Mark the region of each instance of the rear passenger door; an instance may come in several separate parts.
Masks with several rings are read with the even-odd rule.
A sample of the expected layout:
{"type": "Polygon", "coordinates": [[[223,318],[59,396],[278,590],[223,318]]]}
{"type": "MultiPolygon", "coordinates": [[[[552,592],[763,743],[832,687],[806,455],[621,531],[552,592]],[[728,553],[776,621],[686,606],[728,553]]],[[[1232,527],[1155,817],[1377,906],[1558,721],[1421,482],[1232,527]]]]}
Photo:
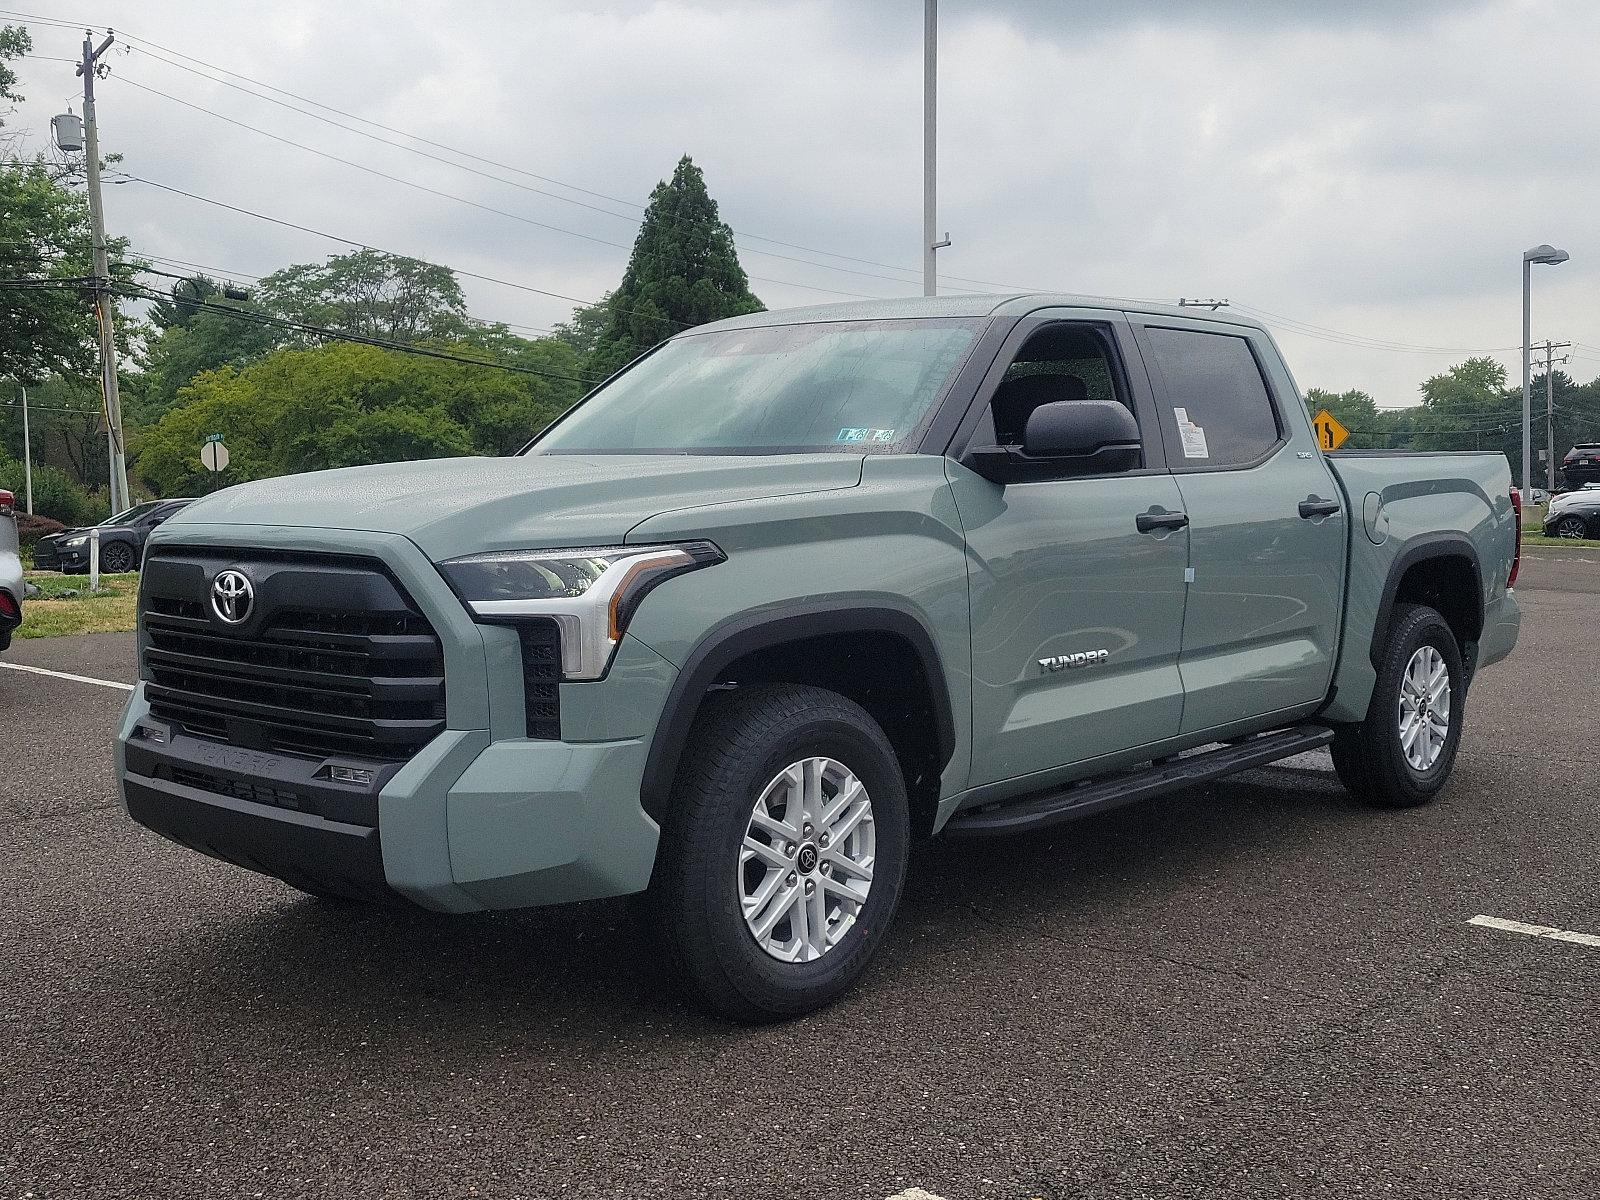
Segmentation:
{"type": "Polygon", "coordinates": [[[1181,733],[1192,734],[1316,706],[1329,688],[1337,650],[1348,524],[1337,483],[1317,446],[1297,392],[1270,340],[1259,330],[1172,318],[1134,318],[1135,333],[1155,388],[1168,461],[1189,519],[1191,580],[1188,589],[1179,666],[1185,695],[1181,733]]]}

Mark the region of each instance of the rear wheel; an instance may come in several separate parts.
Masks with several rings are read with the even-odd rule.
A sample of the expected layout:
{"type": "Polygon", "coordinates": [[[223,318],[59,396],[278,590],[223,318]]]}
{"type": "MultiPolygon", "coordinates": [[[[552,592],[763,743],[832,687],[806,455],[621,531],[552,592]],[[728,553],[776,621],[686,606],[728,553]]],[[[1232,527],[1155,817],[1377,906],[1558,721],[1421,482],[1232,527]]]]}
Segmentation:
{"type": "Polygon", "coordinates": [[[908,805],[898,762],[885,735],[865,709],[838,694],[806,685],[764,685],[713,695],[696,725],[678,778],[649,903],[673,962],[684,980],[714,1011],[737,1020],[756,1021],[798,1016],[834,1001],[856,982],[877,949],[896,911],[903,883],[909,838],[908,805]]]}
{"type": "Polygon", "coordinates": [[[1420,605],[1396,605],[1379,659],[1377,682],[1365,721],[1339,729],[1331,748],[1335,770],[1349,791],[1366,802],[1383,807],[1412,807],[1430,802],[1443,789],[1451,773],[1459,743],[1464,695],[1464,673],[1454,633],[1436,610],[1420,605]]]}

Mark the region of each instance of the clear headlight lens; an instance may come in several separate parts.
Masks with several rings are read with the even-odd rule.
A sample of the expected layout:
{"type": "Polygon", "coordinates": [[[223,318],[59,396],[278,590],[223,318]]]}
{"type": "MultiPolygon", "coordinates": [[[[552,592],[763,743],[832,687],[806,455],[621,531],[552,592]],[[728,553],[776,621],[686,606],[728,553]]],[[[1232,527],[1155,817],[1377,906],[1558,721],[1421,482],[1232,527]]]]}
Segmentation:
{"type": "Polygon", "coordinates": [[[88,540],[88,536],[79,536],[66,540],[63,544],[65,547],[74,548],[84,545],[88,540]]]}
{"type": "Polygon", "coordinates": [[[478,621],[513,624],[528,618],[554,619],[561,628],[563,678],[571,680],[593,680],[603,676],[635,610],[648,592],[673,576],[721,562],[725,556],[714,544],[702,541],[667,545],[602,547],[492,552],[465,556],[440,563],[438,568],[478,621]]]}

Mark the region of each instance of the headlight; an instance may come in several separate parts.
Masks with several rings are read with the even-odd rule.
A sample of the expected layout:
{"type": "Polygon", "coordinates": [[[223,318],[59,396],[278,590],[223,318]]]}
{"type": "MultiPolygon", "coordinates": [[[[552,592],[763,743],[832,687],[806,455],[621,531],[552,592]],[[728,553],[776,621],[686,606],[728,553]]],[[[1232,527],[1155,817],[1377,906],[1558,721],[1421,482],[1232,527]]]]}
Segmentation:
{"type": "Polygon", "coordinates": [[[561,631],[563,677],[569,680],[594,680],[603,676],[632,615],[648,591],[671,577],[723,561],[725,556],[714,544],[704,541],[668,545],[604,547],[491,552],[452,559],[439,564],[442,574],[480,622],[513,624],[530,617],[555,619],[561,631]]]}
{"type": "Polygon", "coordinates": [[[84,545],[88,540],[88,536],[79,536],[67,540],[62,544],[68,548],[75,548],[84,545]]]}

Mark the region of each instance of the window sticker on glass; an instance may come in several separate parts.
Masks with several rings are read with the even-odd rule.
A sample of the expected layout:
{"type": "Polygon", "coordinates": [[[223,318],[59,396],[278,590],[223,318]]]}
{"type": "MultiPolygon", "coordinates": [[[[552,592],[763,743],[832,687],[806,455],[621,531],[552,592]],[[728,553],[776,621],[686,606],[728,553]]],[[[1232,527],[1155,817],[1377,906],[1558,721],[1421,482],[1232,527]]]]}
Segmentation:
{"type": "Polygon", "coordinates": [[[839,443],[856,443],[860,442],[891,443],[895,441],[896,429],[848,428],[841,428],[835,440],[839,443]]]}
{"type": "Polygon", "coordinates": [[[1206,459],[1210,457],[1204,428],[1191,422],[1185,407],[1174,407],[1173,411],[1175,416],[1185,459],[1206,459]]]}

